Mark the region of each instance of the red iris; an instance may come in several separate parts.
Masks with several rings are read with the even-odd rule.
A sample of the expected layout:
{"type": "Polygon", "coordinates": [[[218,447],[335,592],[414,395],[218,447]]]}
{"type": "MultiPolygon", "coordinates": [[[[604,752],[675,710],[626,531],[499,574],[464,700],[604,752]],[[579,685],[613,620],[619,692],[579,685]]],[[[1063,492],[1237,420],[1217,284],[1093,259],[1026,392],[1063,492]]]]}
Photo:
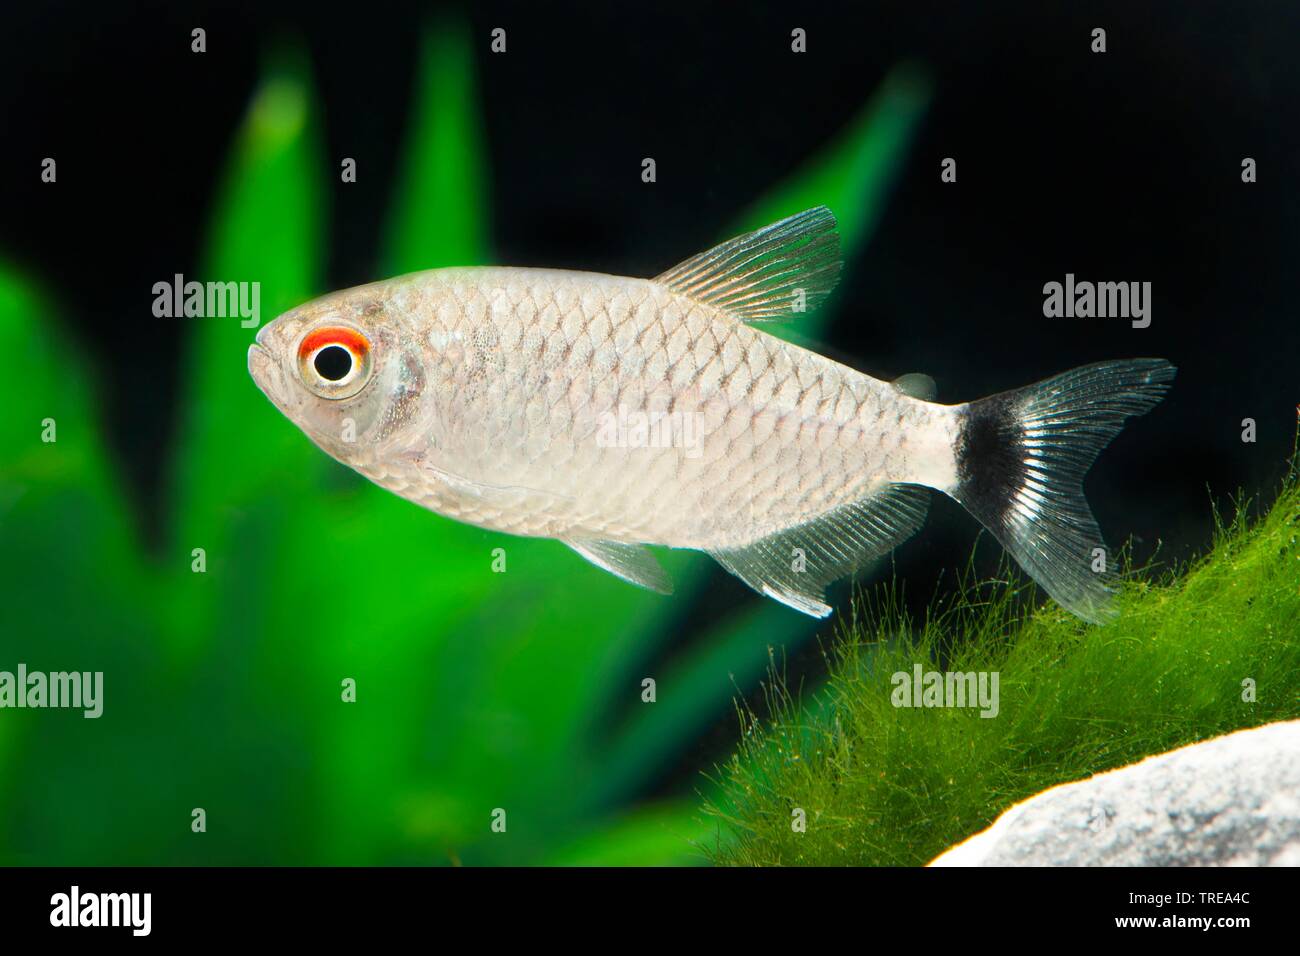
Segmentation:
{"type": "Polygon", "coordinates": [[[299,360],[304,361],[319,349],[331,345],[337,345],[349,350],[359,363],[365,358],[369,349],[369,344],[365,337],[354,330],[343,327],[326,327],[315,330],[304,337],[299,347],[299,360]]]}

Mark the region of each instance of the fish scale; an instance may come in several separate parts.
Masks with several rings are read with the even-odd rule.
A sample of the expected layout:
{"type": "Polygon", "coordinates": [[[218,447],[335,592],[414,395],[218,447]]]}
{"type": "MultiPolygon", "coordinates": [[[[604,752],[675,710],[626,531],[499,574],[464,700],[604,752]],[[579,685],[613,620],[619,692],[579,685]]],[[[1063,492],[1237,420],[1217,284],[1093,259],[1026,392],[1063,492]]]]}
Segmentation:
{"type": "MultiPolygon", "coordinates": [[[[393,296],[404,319],[414,331],[432,326],[434,342],[476,341],[480,353],[470,362],[452,363],[445,404],[439,403],[438,443],[459,476],[473,482],[531,489],[539,495],[520,495],[516,514],[487,501],[437,487],[420,502],[470,522],[518,534],[557,536],[573,534],[692,547],[749,542],[769,531],[857,497],[866,467],[852,429],[865,407],[841,366],[736,322],[732,317],[641,280],[557,271],[485,268],[443,271],[422,281],[417,293],[393,296]],[[600,417],[623,406],[638,409],[656,388],[665,395],[667,412],[684,391],[693,391],[698,402],[725,401],[723,424],[703,437],[698,460],[684,447],[603,448],[596,440],[600,417]],[[770,373],[770,400],[752,401],[756,384],[770,373]],[[484,367],[494,371],[486,392],[472,388],[484,367]],[[756,418],[773,422],[765,437],[755,434],[756,418]],[[449,298],[459,306],[451,311],[431,305],[449,298]],[[537,496],[556,499],[545,509],[534,508],[537,496]],[[535,348],[523,345],[532,331],[542,335],[535,348]],[[546,314],[551,303],[568,311],[546,314]]],[[[418,484],[409,475],[374,474],[374,480],[401,493],[418,484]]],[[[425,363],[437,366],[440,356],[432,343],[425,363]]]]}

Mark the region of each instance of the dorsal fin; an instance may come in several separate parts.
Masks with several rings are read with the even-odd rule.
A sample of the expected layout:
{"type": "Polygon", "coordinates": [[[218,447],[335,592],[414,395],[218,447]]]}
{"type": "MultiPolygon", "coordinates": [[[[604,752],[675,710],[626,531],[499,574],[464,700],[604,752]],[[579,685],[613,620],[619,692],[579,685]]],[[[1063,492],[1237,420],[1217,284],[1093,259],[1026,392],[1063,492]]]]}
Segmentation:
{"type": "Polygon", "coordinates": [[[657,281],[682,294],[722,309],[746,323],[784,319],[815,308],[835,289],[841,266],[836,219],[829,209],[821,205],[730,240],[690,258],[656,277],[657,281]]]}

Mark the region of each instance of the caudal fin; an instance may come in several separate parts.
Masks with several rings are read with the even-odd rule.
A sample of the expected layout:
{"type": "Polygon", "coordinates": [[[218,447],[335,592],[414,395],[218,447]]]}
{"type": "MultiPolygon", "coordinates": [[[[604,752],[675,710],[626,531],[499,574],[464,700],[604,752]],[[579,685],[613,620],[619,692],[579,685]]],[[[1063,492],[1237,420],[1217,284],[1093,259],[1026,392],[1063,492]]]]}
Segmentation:
{"type": "Polygon", "coordinates": [[[1175,375],[1175,368],[1162,358],[1104,362],[1075,369],[1039,383],[972,402],[962,411],[956,449],[958,483],[951,495],[975,515],[1013,557],[1060,604],[1083,619],[1099,624],[1114,614],[1110,606],[1115,574],[1109,554],[1099,563],[1095,550],[1103,547],[1100,532],[1083,495],[1082,480],[1098,454],[1122,428],[1127,418],[1145,413],[1158,404],[1175,375]]]}

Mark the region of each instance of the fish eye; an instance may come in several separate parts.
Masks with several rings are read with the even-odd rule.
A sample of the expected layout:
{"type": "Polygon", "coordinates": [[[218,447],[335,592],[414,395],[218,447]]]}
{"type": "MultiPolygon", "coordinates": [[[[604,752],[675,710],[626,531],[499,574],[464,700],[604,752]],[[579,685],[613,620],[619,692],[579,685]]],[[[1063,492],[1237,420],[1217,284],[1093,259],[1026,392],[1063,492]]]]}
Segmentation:
{"type": "Polygon", "coordinates": [[[342,346],[336,345],[327,345],[316,352],[313,362],[316,371],[323,379],[333,382],[337,382],[345,378],[351,371],[354,363],[350,352],[342,346]]]}
{"type": "Polygon", "coordinates": [[[336,400],[351,397],[361,391],[371,375],[370,344],[363,334],[353,328],[341,326],[328,326],[313,330],[304,337],[298,348],[300,375],[305,385],[319,397],[336,400]]]}

